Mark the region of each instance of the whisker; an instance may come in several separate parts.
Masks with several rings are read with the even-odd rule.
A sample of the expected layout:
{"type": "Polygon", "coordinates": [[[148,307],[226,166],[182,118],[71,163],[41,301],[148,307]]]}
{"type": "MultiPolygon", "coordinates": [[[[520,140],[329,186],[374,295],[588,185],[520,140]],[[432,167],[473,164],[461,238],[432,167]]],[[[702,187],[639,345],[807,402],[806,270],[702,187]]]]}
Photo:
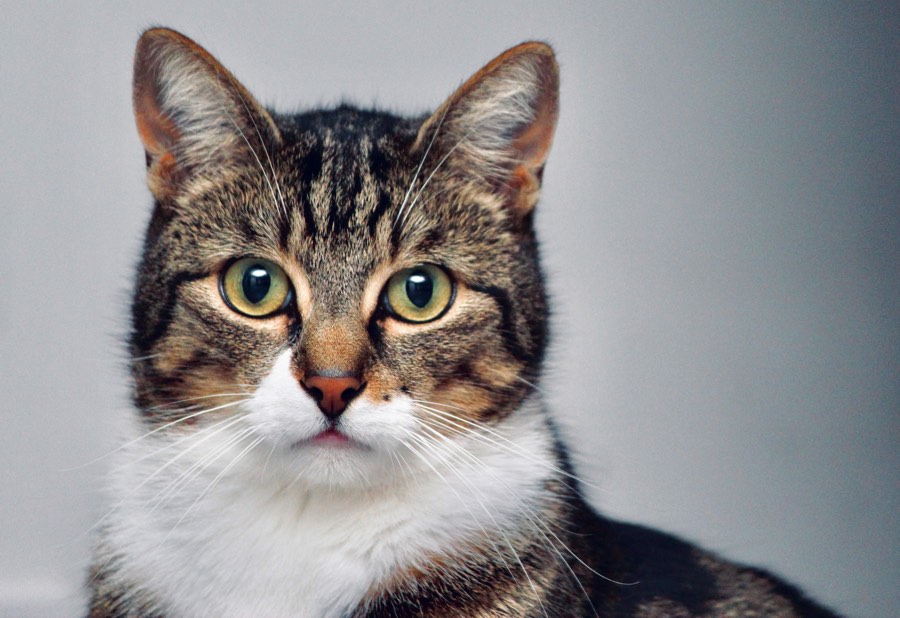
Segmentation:
{"type": "Polygon", "coordinates": [[[151,508],[151,513],[164,506],[185,486],[198,476],[232,446],[255,430],[251,427],[247,427],[230,437],[215,450],[196,461],[147,501],[151,508]],[[154,504],[150,505],[154,500],[154,504]]]}
{"type": "Polygon", "coordinates": [[[240,92],[236,92],[253,126],[267,159],[274,183],[279,196],[283,215],[287,217],[288,213],[287,206],[280,186],[278,182],[278,178],[270,154],[255,118],[249,107],[248,103],[240,92]]]}
{"type": "Polygon", "coordinates": [[[157,433],[194,418],[232,406],[239,405],[250,400],[250,397],[240,400],[231,402],[193,413],[169,422],[125,443],[101,456],[91,461],[72,468],[62,469],[61,472],[70,472],[80,470],[95,464],[157,433]]]}
{"type": "Polygon", "coordinates": [[[430,182],[434,175],[444,164],[457,148],[469,137],[476,127],[472,127],[466,134],[461,137],[447,153],[442,157],[421,186],[418,191],[417,194],[404,217],[400,225],[401,229],[405,227],[408,216],[415,206],[423,192],[430,182]]]}
{"type": "Polygon", "coordinates": [[[412,191],[413,187],[421,172],[423,166],[433,145],[442,125],[447,113],[449,110],[449,106],[446,107],[437,124],[427,147],[414,174],[400,207],[395,215],[394,226],[396,227],[399,222],[408,199],[412,191]]]}
{"type": "MultiPolygon", "coordinates": [[[[267,172],[264,167],[260,158],[242,129],[228,110],[223,102],[218,109],[232,124],[252,154],[266,182],[271,193],[273,202],[277,207],[279,203],[275,190],[267,172]]],[[[227,88],[223,83],[221,79],[217,76],[217,80],[209,76],[208,81],[219,88],[226,96],[233,93],[237,95],[248,114],[258,134],[259,130],[254,121],[246,103],[240,93],[227,88]]],[[[260,135],[260,140],[265,148],[264,141],[260,135]]]]}
{"type": "Polygon", "coordinates": [[[192,450],[213,436],[242,420],[243,416],[236,416],[224,420],[204,428],[200,431],[184,437],[150,454],[145,455],[129,464],[133,465],[178,445],[187,440],[195,440],[198,436],[216,428],[217,430],[205,436],[192,445],[183,450],[179,451],[177,455],[158,468],[151,474],[144,478],[144,480],[131,490],[102,517],[86,531],[81,536],[87,535],[96,529],[144,486],[154,478],[182,457],[186,455],[192,450]]]}
{"type": "MultiPolygon", "coordinates": [[[[634,585],[640,582],[623,582],[612,579],[595,570],[585,562],[560,539],[544,520],[509,487],[508,483],[487,466],[473,454],[468,451],[461,445],[451,440],[424,422],[420,421],[423,427],[427,428],[450,446],[459,450],[459,452],[490,475],[500,484],[509,490],[508,495],[530,513],[529,519],[532,523],[544,529],[577,561],[598,577],[615,584],[626,586],[634,585]]],[[[537,531],[557,554],[562,562],[567,566],[578,584],[581,584],[568,562],[564,559],[556,546],[546,536],[538,527],[537,531]]],[[[471,435],[461,433],[459,435],[471,435]]]]}
{"type": "MultiPolygon", "coordinates": [[[[475,433],[476,429],[487,433],[506,444],[501,444],[492,440],[486,436],[479,436],[488,442],[534,462],[544,466],[553,471],[577,482],[605,493],[605,489],[590,482],[550,463],[537,459],[530,453],[517,444],[493,429],[482,423],[433,407],[437,405],[454,408],[462,411],[466,410],[457,406],[422,400],[415,399],[411,400],[423,409],[443,417],[446,421],[454,424],[461,423],[472,427],[472,430],[456,425],[460,430],[475,433]]],[[[582,495],[576,487],[569,487],[575,491],[582,495]]]]}
{"type": "MultiPolygon", "coordinates": [[[[481,524],[467,503],[459,493],[424,455],[407,442],[403,441],[404,445],[438,476],[453,493],[469,513],[472,519],[503,564],[507,571],[513,579],[518,580],[503,554],[494,542],[492,537],[481,524]]],[[[476,500],[497,528],[505,540],[535,593],[537,595],[536,589],[526,569],[505,533],[479,498],[475,496],[476,500]]],[[[428,446],[424,438],[406,430],[407,435],[424,448],[428,446]]],[[[465,483],[466,479],[457,473],[458,477],[465,483]]],[[[455,471],[451,466],[450,471],[455,471]]]]}
{"type": "MultiPolygon", "coordinates": [[[[437,414],[438,418],[432,417],[426,420],[431,423],[457,435],[469,438],[487,446],[500,449],[548,469],[563,478],[554,479],[586,502],[589,500],[580,489],[580,484],[587,484],[585,481],[548,462],[535,458],[526,451],[514,443],[498,435],[499,438],[503,439],[516,449],[497,442],[473,429],[459,425],[453,422],[452,417],[440,414],[441,411],[419,405],[419,407],[437,414]],[[575,484],[565,480],[567,478],[574,480],[575,484]]],[[[479,423],[471,422],[475,427],[479,427],[479,423]]],[[[459,418],[460,422],[467,420],[459,418]]],[[[480,429],[486,429],[482,425],[480,429]]]]}
{"type": "Polygon", "coordinates": [[[428,429],[435,437],[456,450],[478,468],[486,472],[507,491],[507,495],[523,509],[526,521],[532,525],[541,538],[545,546],[552,550],[567,569],[583,593],[595,616],[599,618],[599,615],[582,583],[568,562],[556,546],[543,532],[539,527],[543,526],[555,538],[557,542],[567,549],[569,553],[578,558],[557,535],[550,530],[536,512],[510,488],[508,483],[487,466],[473,454],[469,452],[461,445],[449,439],[424,423],[423,428],[428,429]]]}
{"type": "Polygon", "coordinates": [[[516,375],[516,379],[530,387],[536,391],[542,393],[546,393],[546,391],[542,388],[521,376],[516,375]]]}
{"type": "MultiPolygon", "coordinates": [[[[224,468],[219,473],[210,483],[178,520],[170,531],[169,531],[159,544],[162,545],[196,506],[231,468],[235,465],[251,450],[264,440],[264,436],[259,436],[246,447],[224,468]]],[[[251,427],[251,434],[255,432],[251,427]]],[[[242,434],[243,437],[248,434],[242,434]]]]}
{"type": "Polygon", "coordinates": [[[217,393],[187,398],[173,401],[146,408],[146,411],[172,411],[168,406],[173,406],[178,404],[221,397],[246,397],[251,394],[245,392],[241,392],[237,393],[217,393]]]}

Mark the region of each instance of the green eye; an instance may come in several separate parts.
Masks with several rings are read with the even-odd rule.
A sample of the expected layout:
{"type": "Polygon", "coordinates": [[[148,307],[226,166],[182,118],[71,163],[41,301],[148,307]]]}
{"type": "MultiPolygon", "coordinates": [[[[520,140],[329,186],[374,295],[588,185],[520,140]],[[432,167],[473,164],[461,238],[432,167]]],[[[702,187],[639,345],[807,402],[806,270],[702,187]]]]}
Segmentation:
{"type": "Polygon", "coordinates": [[[241,314],[252,317],[267,317],[281,310],[287,305],[291,291],[290,283],[284,271],[274,263],[260,258],[242,258],[232,263],[224,273],[220,281],[220,293],[230,308],[241,314]]]}
{"type": "Polygon", "coordinates": [[[455,291],[453,283],[448,274],[442,269],[433,265],[425,264],[397,272],[390,278],[385,289],[383,301],[387,310],[396,317],[404,321],[418,323],[428,322],[436,319],[442,315],[452,303],[455,291]]]}

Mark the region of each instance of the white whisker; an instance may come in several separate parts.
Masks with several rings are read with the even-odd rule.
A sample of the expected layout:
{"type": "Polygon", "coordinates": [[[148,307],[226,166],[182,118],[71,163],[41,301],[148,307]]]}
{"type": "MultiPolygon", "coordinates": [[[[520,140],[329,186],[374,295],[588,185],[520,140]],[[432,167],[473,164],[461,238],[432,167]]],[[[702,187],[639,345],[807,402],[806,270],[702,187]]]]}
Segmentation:
{"type": "MultiPolygon", "coordinates": [[[[222,469],[219,473],[207,486],[178,520],[173,527],[160,543],[162,545],[192,511],[197,505],[228,471],[235,465],[251,450],[264,440],[264,436],[259,436],[247,446],[237,455],[233,459],[226,467],[222,469]]],[[[254,433],[251,427],[250,434],[254,433]]]]}
{"type": "Polygon", "coordinates": [[[449,149],[439,161],[419,189],[417,194],[404,217],[400,225],[401,229],[405,226],[409,214],[413,209],[421,196],[423,192],[428,185],[435,174],[444,164],[457,148],[471,135],[475,128],[473,127],[455,143],[453,147],[449,149]]]}
{"type": "Polygon", "coordinates": [[[204,428],[196,433],[189,434],[164,447],[128,463],[127,465],[132,466],[151,457],[155,456],[186,441],[197,440],[195,443],[180,451],[176,455],[143,479],[137,486],[132,489],[102,517],[83,534],[88,534],[99,527],[116,511],[122,506],[143,487],[166,469],[205,441],[241,420],[242,416],[235,416],[224,420],[204,428]],[[206,435],[212,428],[217,430],[206,435]],[[204,436],[198,441],[197,436],[204,436]]]}
{"type": "Polygon", "coordinates": [[[232,446],[255,430],[251,427],[247,427],[230,437],[214,451],[205,455],[183,471],[165,487],[147,500],[148,506],[153,501],[151,513],[164,506],[186,485],[200,474],[232,446]]]}
{"type": "Polygon", "coordinates": [[[556,540],[561,545],[578,560],[581,561],[562,540],[547,527],[540,515],[536,512],[510,488],[508,483],[460,444],[451,440],[427,425],[423,424],[424,428],[428,429],[435,437],[455,449],[481,470],[488,473],[506,492],[509,497],[523,509],[525,518],[535,529],[542,539],[545,546],[552,550],[569,572],[583,593],[595,616],[599,617],[591,599],[577,575],[556,546],[542,531],[541,527],[547,530],[556,540]]]}
{"type": "MultiPolygon", "coordinates": [[[[605,493],[606,490],[600,487],[548,462],[537,459],[530,453],[495,430],[482,423],[465,418],[447,411],[439,409],[433,406],[439,405],[465,411],[457,406],[415,399],[412,401],[423,409],[443,417],[447,422],[452,423],[462,431],[471,432],[482,431],[494,437],[497,441],[492,440],[486,436],[479,437],[491,444],[538,464],[542,465],[555,472],[579,483],[605,493]],[[472,428],[470,429],[458,425],[459,422],[472,428]]],[[[577,488],[569,486],[574,491],[581,493],[577,488]]]]}
{"type": "Polygon", "coordinates": [[[449,105],[440,117],[427,147],[414,174],[400,207],[395,215],[394,226],[396,227],[399,222],[408,199],[415,183],[418,178],[424,164],[439,132],[445,117],[449,109],[449,105]]]}
{"type": "Polygon", "coordinates": [[[248,398],[205,409],[199,411],[166,423],[142,435],[127,442],[99,457],[93,460],[75,467],[61,470],[61,472],[67,472],[76,471],[93,465],[153,435],[187,421],[231,406],[238,405],[250,399],[248,398]]]}
{"type": "MultiPolygon", "coordinates": [[[[451,447],[458,449],[460,453],[468,458],[481,469],[488,473],[502,486],[509,490],[508,495],[527,511],[526,515],[532,523],[539,527],[536,531],[543,537],[549,547],[553,548],[562,562],[566,565],[581,587],[581,584],[574,572],[559,552],[558,548],[547,538],[541,528],[549,534],[577,561],[598,577],[615,584],[626,586],[634,585],[639,582],[623,582],[612,579],[595,570],[585,562],[560,539],[557,535],[539,515],[513,492],[506,481],[499,476],[476,457],[460,445],[428,426],[428,422],[435,422],[435,418],[421,423],[451,447]]],[[[470,432],[456,431],[460,435],[476,438],[478,437],[470,432]]],[[[439,426],[448,427],[439,423],[439,426]]]]}
{"type": "MultiPolygon", "coordinates": [[[[261,160],[253,146],[238,123],[234,118],[227,108],[224,100],[220,102],[219,111],[222,114],[230,121],[242,139],[253,156],[266,182],[271,193],[272,199],[276,207],[280,205],[272,182],[263,165],[261,160]]],[[[215,80],[212,76],[208,78],[211,84],[225,94],[226,98],[230,93],[236,95],[241,102],[254,125],[259,136],[259,130],[252,118],[252,114],[247,107],[247,105],[240,93],[233,89],[227,88],[222,82],[220,77],[217,74],[215,80]]],[[[260,134],[260,140],[265,150],[265,141],[260,134]]],[[[266,148],[266,154],[268,157],[268,152],[266,148]]],[[[274,167],[272,171],[274,173],[274,167]]]]}
{"type": "MultiPolygon", "coordinates": [[[[458,472],[453,465],[445,466],[458,477],[462,482],[468,486],[478,504],[493,523],[495,528],[499,532],[520,568],[540,605],[543,615],[547,615],[541,597],[533,581],[519,555],[502,526],[496,520],[491,512],[485,506],[473,485],[466,477],[458,472]]],[[[466,503],[456,490],[425,457],[420,456],[423,462],[431,468],[451,490],[470,513],[476,523],[512,577],[516,579],[502,554],[494,543],[491,537],[479,522],[466,503]]],[[[428,449],[437,456],[444,464],[448,463],[445,457],[441,456],[428,442],[423,436],[408,432],[409,437],[415,441],[421,446],[428,449]]]]}
{"type": "MultiPolygon", "coordinates": [[[[466,502],[453,486],[428,460],[423,454],[406,441],[403,441],[403,445],[414,454],[440,478],[443,483],[448,486],[460,502],[466,509],[481,532],[503,564],[504,567],[515,581],[516,577],[501,551],[494,542],[492,536],[487,532],[466,502]]],[[[418,443],[422,443],[423,438],[407,431],[409,438],[417,440],[418,443]]],[[[494,518],[480,501],[476,498],[489,517],[494,518]]],[[[519,563],[524,572],[524,565],[519,563]]],[[[526,577],[528,577],[527,571],[525,571],[526,577]]]]}

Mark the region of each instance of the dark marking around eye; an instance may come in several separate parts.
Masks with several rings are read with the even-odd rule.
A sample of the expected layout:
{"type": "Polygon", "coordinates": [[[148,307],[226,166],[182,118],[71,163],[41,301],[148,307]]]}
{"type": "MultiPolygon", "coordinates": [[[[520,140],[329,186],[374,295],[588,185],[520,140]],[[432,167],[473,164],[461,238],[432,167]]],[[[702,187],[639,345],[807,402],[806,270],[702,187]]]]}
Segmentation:
{"type": "Polygon", "coordinates": [[[382,325],[379,322],[379,317],[376,313],[370,320],[367,329],[370,340],[377,355],[384,352],[384,333],[382,325]]]}
{"type": "Polygon", "coordinates": [[[524,363],[530,364],[538,360],[519,340],[513,317],[513,308],[508,293],[503,289],[493,286],[479,286],[471,285],[471,289],[489,296],[494,299],[501,309],[501,326],[500,333],[504,341],[504,346],[511,356],[524,363]]]}
{"type": "Polygon", "coordinates": [[[288,314],[290,319],[289,326],[288,342],[291,347],[296,346],[299,341],[302,330],[302,323],[295,311],[290,311],[288,314]]]}
{"type": "Polygon", "coordinates": [[[147,351],[166,333],[171,322],[173,310],[177,301],[178,290],[182,284],[199,280],[209,276],[209,272],[181,272],[166,284],[165,299],[154,324],[143,323],[147,316],[153,314],[149,307],[150,303],[141,298],[136,300],[133,309],[136,327],[131,339],[143,353],[147,351]]]}

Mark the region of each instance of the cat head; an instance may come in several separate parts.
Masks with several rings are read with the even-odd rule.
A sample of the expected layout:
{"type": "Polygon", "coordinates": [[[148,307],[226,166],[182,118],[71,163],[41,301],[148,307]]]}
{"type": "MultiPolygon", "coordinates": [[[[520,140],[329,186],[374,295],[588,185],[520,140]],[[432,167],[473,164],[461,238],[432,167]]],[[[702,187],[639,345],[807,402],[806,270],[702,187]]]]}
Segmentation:
{"type": "Polygon", "coordinates": [[[497,57],[462,85],[431,116],[410,119],[346,106],[284,116],[266,110],[216,59],[190,39],[169,29],[144,32],[137,46],[133,89],[136,124],[146,155],[148,186],[156,199],[134,295],[131,346],[136,402],[143,421],[163,434],[180,435],[228,428],[306,482],[335,485],[360,483],[392,468],[399,451],[461,440],[474,431],[504,423],[533,394],[546,344],[546,305],[531,219],[557,117],[558,71],[551,48],[541,43],[524,43],[497,57]]]}

